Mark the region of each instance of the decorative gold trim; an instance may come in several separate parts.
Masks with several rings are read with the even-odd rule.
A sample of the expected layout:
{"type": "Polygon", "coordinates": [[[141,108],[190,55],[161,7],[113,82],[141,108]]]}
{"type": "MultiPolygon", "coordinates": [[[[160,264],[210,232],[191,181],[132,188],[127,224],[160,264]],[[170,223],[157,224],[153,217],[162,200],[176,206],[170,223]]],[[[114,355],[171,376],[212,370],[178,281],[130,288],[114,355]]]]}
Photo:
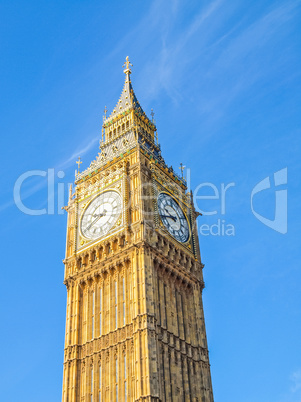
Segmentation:
{"type": "Polygon", "coordinates": [[[99,189],[91,194],[88,195],[84,197],[79,199],[78,202],[81,203],[86,199],[97,194],[102,192],[106,189],[111,187],[114,184],[119,181],[121,182],[123,175],[122,176],[115,180],[101,187],[101,189],[99,189]]]}

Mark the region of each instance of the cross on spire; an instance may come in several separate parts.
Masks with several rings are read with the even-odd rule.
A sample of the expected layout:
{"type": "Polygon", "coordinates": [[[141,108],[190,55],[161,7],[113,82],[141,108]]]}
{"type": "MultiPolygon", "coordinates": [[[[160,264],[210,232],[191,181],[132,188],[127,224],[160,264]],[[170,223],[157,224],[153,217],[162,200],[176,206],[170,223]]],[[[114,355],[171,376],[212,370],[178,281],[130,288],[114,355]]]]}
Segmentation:
{"type": "Polygon", "coordinates": [[[130,66],[133,66],[131,62],[129,60],[129,56],[126,56],[126,60],[124,64],[123,65],[124,69],[125,67],[124,72],[126,74],[131,74],[131,71],[130,66]]]}
{"type": "Polygon", "coordinates": [[[104,120],[106,120],[107,108],[105,105],[104,112],[104,120]]]}
{"type": "Polygon", "coordinates": [[[181,171],[182,179],[183,177],[183,173],[186,166],[185,166],[181,163],[180,162],[180,167],[179,168],[181,171]]]}
{"type": "Polygon", "coordinates": [[[77,159],[76,163],[78,166],[78,175],[80,172],[80,166],[82,163],[81,159],[82,158],[78,157],[78,161],[77,159]]]}

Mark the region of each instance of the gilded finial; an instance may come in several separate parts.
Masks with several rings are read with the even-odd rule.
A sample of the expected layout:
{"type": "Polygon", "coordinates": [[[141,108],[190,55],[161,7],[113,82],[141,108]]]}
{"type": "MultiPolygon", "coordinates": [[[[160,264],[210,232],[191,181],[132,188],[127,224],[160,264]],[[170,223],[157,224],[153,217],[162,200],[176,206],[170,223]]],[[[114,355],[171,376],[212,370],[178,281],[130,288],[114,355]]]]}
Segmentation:
{"type": "Polygon", "coordinates": [[[102,133],[102,138],[100,147],[100,149],[103,144],[104,142],[104,126],[106,119],[107,112],[107,108],[105,105],[104,112],[103,120],[102,133]]]}
{"type": "Polygon", "coordinates": [[[78,161],[76,161],[76,163],[78,166],[78,175],[80,172],[80,166],[82,163],[81,159],[79,156],[78,161]]]}
{"type": "Polygon", "coordinates": [[[154,113],[153,109],[151,109],[152,123],[154,123],[154,117],[155,113],[154,113]]]}
{"type": "Polygon", "coordinates": [[[126,56],[126,60],[123,66],[125,68],[124,71],[125,74],[131,74],[131,71],[130,66],[133,66],[131,62],[129,60],[129,56],[126,56]]]}
{"type": "Polygon", "coordinates": [[[181,171],[182,179],[183,177],[183,173],[186,166],[185,166],[181,163],[180,162],[180,167],[179,168],[181,171]]]}

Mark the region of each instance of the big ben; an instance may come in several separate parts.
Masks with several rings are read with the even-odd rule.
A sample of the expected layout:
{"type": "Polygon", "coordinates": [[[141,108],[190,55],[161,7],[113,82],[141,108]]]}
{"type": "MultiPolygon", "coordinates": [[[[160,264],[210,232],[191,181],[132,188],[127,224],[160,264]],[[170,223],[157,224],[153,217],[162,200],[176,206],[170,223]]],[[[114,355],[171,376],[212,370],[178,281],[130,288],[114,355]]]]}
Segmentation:
{"type": "Polygon", "coordinates": [[[99,154],[86,170],[77,172],[74,186],[69,193],[65,268],[65,283],[67,290],[67,305],[62,402],[191,401],[213,402],[213,397],[202,298],[204,285],[202,271],[204,266],[201,260],[196,224],[197,213],[194,208],[192,194],[188,192],[185,180],[168,167],[161,153],[154,119],[148,117],[141,107],[132,87],[131,76],[131,64],[127,57],[124,65],[125,81],[120,98],[111,114],[104,117],[99,154]]]}

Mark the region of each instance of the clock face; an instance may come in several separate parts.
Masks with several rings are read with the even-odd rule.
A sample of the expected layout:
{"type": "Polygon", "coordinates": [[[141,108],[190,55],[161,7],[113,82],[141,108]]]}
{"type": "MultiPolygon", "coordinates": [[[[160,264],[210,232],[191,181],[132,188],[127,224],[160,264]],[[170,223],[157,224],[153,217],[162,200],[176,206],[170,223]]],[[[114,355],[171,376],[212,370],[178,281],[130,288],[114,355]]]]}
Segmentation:
{"type": "Polygon", "coordinates": [[[94,240],[94,239],[102,237],[106,235],[116,223],[120,217],[122,212],[122,205],[121,196],[115,191],[106,191],[97,196],[88,206],[83,213],[80,225],[81,233],[85,238],[94,240]]]}
{"type": "Polygon", "coordinates": [[[189,226],[186,218],[182,210],[176,201],[172,197],[165,193],[160,193],[157,200],[160,217],[164,225],[167,229],[170,234],[178,241],[184,243],[188,241],[189,235],[189,226]]]}

